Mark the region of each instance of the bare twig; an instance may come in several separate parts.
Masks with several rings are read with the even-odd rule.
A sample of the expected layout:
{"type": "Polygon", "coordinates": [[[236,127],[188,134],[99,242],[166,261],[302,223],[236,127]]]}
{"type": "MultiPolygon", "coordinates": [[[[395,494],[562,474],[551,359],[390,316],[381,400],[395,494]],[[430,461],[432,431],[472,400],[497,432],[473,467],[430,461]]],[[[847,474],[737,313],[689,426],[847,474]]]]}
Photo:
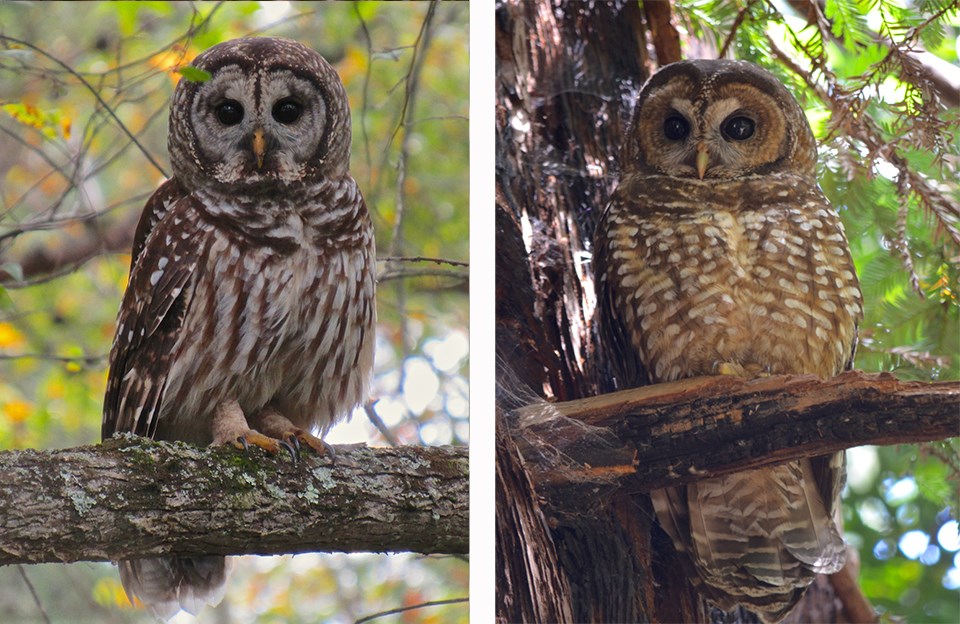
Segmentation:
{"type": "Polygon", "coordinates": [[[442,278],[450,278],[462,282],[468,279],[467,273],[450,270],[434,269],[408,270],[402,269],[393,269],[391,270],[386,270],[378,276],[378,283],[384,283],[390,281],[417,278],[431,277],[442,278]]]}
{"type": "MultiPolygon", "coordinates": [[[[372,162],[370,148],[370,140],[367,125],[367,120],[369,101],[369,89],[372,73],[373,56],[372,41],[366,22],[363,18],[358,4],[353,5],[354,12],[360,24],[364,40],[367,56],[367,64],[363,82],[361,97],[360,125],[364,148],[364,155],[368,170],[372,177],[372,162]]],[[[368,187],[372,185],[372,180],[368,179],[368,187]]]]}
{"type": "Polygon", "coordinates": [[[415,256],[409,257],[400,256],[396,257],[390,257],[382,258],[378,259],[388,263],[395,262],[408,262],[412,263],[421,262],[430,262],[438,264],[446,264],[454,266],[466,267],[470,266],[468,262],[439,258],[420,256],[415,256]]]}
{"type": "Polygon", "coordinates": [[[470,599],[467,597],[453,599],[430,601],[417,604],[383,611],[355,620],[355,624],[362,624],[388,615],[392,615],[433,606],[439,606],[449,604],[467,603],[470,599]]]}
{"type": "Polygon", "coordinates": [[[363,405],[363,407],[368,419],[378,430],[388,442],[391,446],[395,447],[399,445],[399,441],[392,431],[388,428],[379,415],[375,411],[373,403],[369,402],[363,405]]]}
{"type": "Polygon", "coordinates": [[[23,565],[17,565],[17,568],[31,595],[35,604],[43,619],[48,624],[50,624],[51,621],[45,610],[41,601],[36,591],[25,570],[23,565]]]}
{"type": "Polygon", "coordinates": [[[139,142],[135,136],[118,117],[111,106],[104,100],[99,91],[90,84],[85,78],[64,62],[42,49],[26,41],[5,35],[0,34],[0,39],[23,46],[32,50],[58,64],[68,73],[83,84],[119,127],[138,148],[151,164],[165,177],[169,177],[165,170],[139,142]]]}
{"type": "Polygon", "coordinates": [[[753,6],[758,0],[750,0],[747,4],[739,10],[737,15],[723,44],[718,54],[718,58],[724,58],[735,37],[736,33],[753,6]]]}

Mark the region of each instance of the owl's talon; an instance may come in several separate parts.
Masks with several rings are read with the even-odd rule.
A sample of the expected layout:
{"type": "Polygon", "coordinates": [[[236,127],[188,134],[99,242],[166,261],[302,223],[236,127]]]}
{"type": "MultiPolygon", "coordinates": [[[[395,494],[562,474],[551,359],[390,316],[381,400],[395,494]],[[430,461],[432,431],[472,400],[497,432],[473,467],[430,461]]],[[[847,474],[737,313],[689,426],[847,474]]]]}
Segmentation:
{"type": "Polygon", "coordinates": [[[286,440],[295,448],[298,453],[301,449],[300,441],[294,433],[291,433],[286,436],[286,440]]]}
{"type": "Polygon", "coordinates": [[[297,463],[299,459],[299,445],[292,444],[286,440],[279,440],[278,443],[280,447],[281,447],[290,454],[292,463],[297,463]]]}
{"type": "Polygon", "coordinates": [[[244,452],[248,452],[249,450],[249,444],[244,436],[239,436],[236,438],[236,442],[239,442],[241,447],[244,452]]]}
{"type": "Polygon", "coordinates": [[[336,452],[333,446],[325,441],[321,440],[321,441],[324,446],[326,451],[329,455],[331,462],[336,462],[336,452]]]}

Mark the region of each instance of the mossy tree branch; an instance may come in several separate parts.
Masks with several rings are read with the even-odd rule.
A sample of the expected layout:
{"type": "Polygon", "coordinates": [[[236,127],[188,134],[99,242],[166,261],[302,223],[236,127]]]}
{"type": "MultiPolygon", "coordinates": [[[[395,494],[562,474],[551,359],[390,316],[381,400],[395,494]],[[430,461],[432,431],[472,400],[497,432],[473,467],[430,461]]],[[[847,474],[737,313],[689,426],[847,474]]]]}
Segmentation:
{"type": "Polygon", "coordinates": [[[244,453],[231,447],[201,448],[181,443],[159,443],[124,435],[99,445],[51,451],[0,451],[0,564],[113,560],[172,553],[247,554],[263,555],[317,551],[402,551],[457,554],[468,553],[468,459],[466,447],[338,448],[335,459],[303,453],[295,464],[289,456],[270,457],[255,447],[244,453]]]}

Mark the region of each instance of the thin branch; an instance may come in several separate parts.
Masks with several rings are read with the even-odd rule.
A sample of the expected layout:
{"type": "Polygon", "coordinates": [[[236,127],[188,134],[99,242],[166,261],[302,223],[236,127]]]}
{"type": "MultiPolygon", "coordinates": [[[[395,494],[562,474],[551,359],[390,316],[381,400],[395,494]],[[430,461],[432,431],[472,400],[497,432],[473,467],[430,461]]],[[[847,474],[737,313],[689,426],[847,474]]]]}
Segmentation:
{"type": "Polygon", "coordinates": [[[395,280],[430,277],[455,279],[459,282],[465,282],[468,278],[467,274],[460,271],[437,269],[422,269],[418,270],[408,269],[394,269],[392,270],[384,270],[378,277],[378,283],[383,283],[395,280]]]}
{"type": "MultiPolygon", "coordinates": [[[[367,121],[369,102],[369,87],[372,76],[373,54],[372,39],[365,21],[360,11],[360,5],[355,3],[353,6],[354,12],[360,24],[365,44],[367,56],[367,65],[362,85],[361,100],[360,123],[365,161],[369,174],[372,178],[372,161],[370,147],[370,140],[368,132],[367,121]]],[[[372,180],[368,178],[368,187],[372,187],[372,180]]]]}
{"type": "Polygon", "coordinates": [[[377,259],[388,263],[391,262],[408,262],[412,263],[421,262],[430,262],[438,264],[446,264],[454,266],[468,267],[469,263],[467,262],[442,258],[419,256],[398,256],[394,257],[379,258],[377,259]]]}
{"type": "Polygon", "coordinates": [[[747,4],[739,10],[737,15],[725,40],[718,54],[718,59],[725,58],[727,52],[735,37],[737,31],[747,15],[748,15],[753,6],[758,0],[750,0],[747,4]]]}
{"type": "Polygon", "coordinates": [[[35,604],[43,619],[48,624],[50,624],[51,621],[45,610],[41,601],[36,591],[25,570],[23,565],[17,565],[17,568],[31,595],[35,604]]]}
{"type": "MultiPolygon", "coordinates": [[[[406,89],[400,116],[400,120],[389,141],[391,144],[399,131],[403,130],[397,167],[395,218],[387,256],[394,256],[403,250],[403,225],[405,214],[405,190],[406,170],[410,146],[410,135],[407,125],[413,117],[425,50],[430,41],[431,26],[438,4],[438,0],[433,0],[429,7],[414,45],[410,66],[406,78],[406,89]]],[[[401,312],[400,333],[399,339],[403,360],[410,356],[406,308],[406,288],[403,280],[398,280],[396,285],[397,305],[401,312]]],[[[402,386],[405,379],[405,372],[401,370],[397,386],[402,386]]],[[[388,272],[391,267],[387,265],[388,272]]]]}
{"type": "Polygon", "coordinates": [[[450,604],[469,603],[469,598],[467,597],[453,599],[430,601],[424,602],[417,604],[383,611],[355,620],[355,624],[362,624],[388,615],[392,615],[433,606],[438,606],[450,604]]]}
{"type": "Polygon", "coordinates": [[[363,407],[368,419],[377,429],[389,443],[391,447],[395,447],[399,446],[399,440],[387,426],[379,415],[375,410],[372,402],[367,402],[363,407]]]}
{"type": "Polygon", "coordinates": [[[72,76],[85,86],[107,112],[118,126],[138,148],[147,159],[165,178],[169,177],[165,170],[139,142],[135,136],[119,118],[113,110],[106,102],[98,91],[81,75],[65,63],[42,49],[26,41],[0,34],[0,40],[8,41],[28,48],[58,64],[72,76]]]}
{"type": "Polygon", "coordinates": [[[24,360],[28,359],[66,363],[75,363],[90,366],[96,366],[106,362],[106,355],[77,356],[75,357],[67,356],[60,356],[51,354],[35,353],[7,354],[0,353],[0,361],[24,360]]]}

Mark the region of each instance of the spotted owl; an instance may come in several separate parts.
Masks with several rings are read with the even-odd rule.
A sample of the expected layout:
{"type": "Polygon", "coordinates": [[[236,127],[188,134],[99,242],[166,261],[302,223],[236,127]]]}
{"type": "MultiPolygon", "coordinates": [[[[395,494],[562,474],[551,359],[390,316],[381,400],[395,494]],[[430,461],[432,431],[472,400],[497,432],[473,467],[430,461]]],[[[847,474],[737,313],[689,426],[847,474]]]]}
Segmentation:
{"type": "MultiPolygon", "coordinates": [[[[129,280],[118,317],[105,398],[102,437],[125,431],[159,440],[181,440],[202,445],[231,443],[239,448],[255,445],[272,452],[304,446],[324,452],[323,434],[365,398],[372,367],[375,329],[375,251],[372,225],[358,186],[349,173],[351,123],[346,92],[336,72],[318,53],[294,41],[267,37],[237,39],[213,46],[191,64],[210,75],[203,81],[180,80],[172,100],[167,143],[174,175],[148,199],[135,235],[129,280]]],[[[130,560],[119,563],[123,587],[160,617],[169,618],[181,608],[192,613],[222,599],[226,574],[226,560],[218,555],[130,560]]]]}
{"type": "MultiPolygon", "coordinates": [[[[746,61],[700,60],[668,64],[646,83],[638,96],[631,128],[622,149],[620,182],[597,227],[594,254],[601,337],[618,387],[623,388],[702,375],[733,374],[750,377],[773,374],[813,374],[829,378],[851,367],[863,301],[842,224],[816,182],[816,143],[798,102],[772,74],[746,61]]],[[[770,622],[783,618],[818,573],[836,573],[844,564],[845,547],[837,525],[840,492],[845,475],[842,452],[663,489],[651,493],[656,516],[685,562],[692,564],[690,577],[701,593],[726,610],[742,604],[770,622]]]]}

